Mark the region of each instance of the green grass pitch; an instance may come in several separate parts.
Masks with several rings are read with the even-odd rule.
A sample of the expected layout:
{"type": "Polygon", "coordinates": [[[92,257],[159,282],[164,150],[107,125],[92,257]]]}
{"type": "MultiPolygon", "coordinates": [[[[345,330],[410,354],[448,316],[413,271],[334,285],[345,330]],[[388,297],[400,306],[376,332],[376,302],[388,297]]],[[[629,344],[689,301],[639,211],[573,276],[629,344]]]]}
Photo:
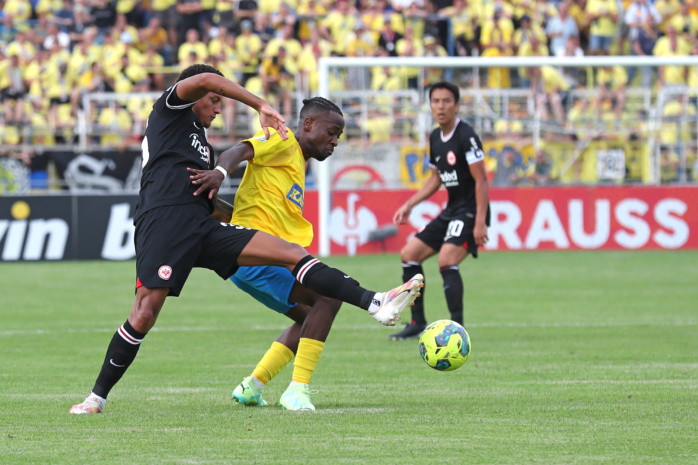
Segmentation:
{"type": "MultiPolygon", "coordinates": [[[[127,316],[133,301],[134,262],[0,264],[0,463],[7,464],[571,464],[698,464],[698,251],[645,252],[484,252],[478,260],[468,259],[460,266],[466,287],[465,320],[474,348],[465,366],[447,374],[430,369],[420,358],[416,341],[391,342],[387,336],[397,328],[382,327],[361,310],[347,306],[340,311],[311,384],[316,413],[284,412],[277,404],[262,408],[243,408],[231,402],[231,390],[248,373],[287,322],[211,272],[195,269],[180,298],[168,300],[154,330],[148,335],[134,364],[111,394],[104,414],[92,416],[70,416],[67,409],[84,398],[94,382],[111,335],[127,316]]],[[[325,261],[354,276],[366,287],[383,291],[398,284],[401,274],[398,255],[330,258],[325,261]]],[[[427,262],[426,308],[429,321],[448,317],[435,258],[427,262]]],[[[292,368],[288,367],[266,388],[265,399],[276,404],[290,379],[292,368]]]]}

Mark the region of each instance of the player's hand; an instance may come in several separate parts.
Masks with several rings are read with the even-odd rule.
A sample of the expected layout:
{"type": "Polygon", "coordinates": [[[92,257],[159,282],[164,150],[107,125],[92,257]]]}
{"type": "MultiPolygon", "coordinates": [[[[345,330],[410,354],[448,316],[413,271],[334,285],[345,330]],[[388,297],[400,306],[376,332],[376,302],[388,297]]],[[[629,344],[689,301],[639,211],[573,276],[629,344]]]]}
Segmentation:
{"type": "Polygon", "coordinates": [[[398,209],[394,215],[393,220],[394,224],[406,224],[409,218],[411,212],[411,208],[407,205],[403,205],[398,209]]]}
{"type": "Polygon", "coordinates": [[[473,233],[476,244],[480,247],[484,246],[488,240],[487,230],[487,226],[483,224],[476,224],[474,228],[473,233]]]}
{"type": "Polygon", "coordinates": [[[199,188],[192,195],[197,196],[209,190],[208,198],[212,200],[218,192],[221,185],[225,177],[221,171],[215,169],[213,170],[203,170],[188,168],[187,169],[190,173],[194,173],[190,177],[192,184],[199,186],[199,188]]]}
{"type": "Polygon", "coordinates": [[[279,134],[284,141],[288,139],[288,134],[287,136],[288,129],[285,124],[285,119],[266,102],[260,107],[258,112],[260,117],[260,123],[267,139],[270,139],[270,134],[269,127],[276,129],[279,134]]]}

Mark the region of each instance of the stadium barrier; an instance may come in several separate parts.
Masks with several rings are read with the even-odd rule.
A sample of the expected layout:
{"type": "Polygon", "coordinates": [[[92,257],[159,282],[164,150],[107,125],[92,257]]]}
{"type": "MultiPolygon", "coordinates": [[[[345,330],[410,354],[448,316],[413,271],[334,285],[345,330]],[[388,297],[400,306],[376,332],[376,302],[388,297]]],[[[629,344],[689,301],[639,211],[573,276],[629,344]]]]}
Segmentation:
{"type": "MultiPolygon", "coordinates": [[[[489,229],[489,242],[484,250],[581,250],[698,249],[698,187],[641,187],[618,186],[614,187],[573,187],[495,188],[491,190],[492,223],[489,229]]],[[[135,257],[133,242],[133,217],[137,195],[53,195],[49,196],[0,196],[0,262],[75,260],[127,260],[135,257]]],[[[344,190],[333,192],[329,231],[332,255],[397,253],[410,237],[439,213],[446,199],[446,191],[440,191],[432,198],[415,207],[406,226],[391,228],[394,211],[414,193],[410,190],[344,190]]],[[[318,191],[307,191],[304,200],[306,216],[311,223],[317,224],[318,191]]],[[[308,249],[310,253],[318,254],[317,239],[308,249]]],[[[232,196],[224,196],[226,200],[233,201],[232,196]]]]}

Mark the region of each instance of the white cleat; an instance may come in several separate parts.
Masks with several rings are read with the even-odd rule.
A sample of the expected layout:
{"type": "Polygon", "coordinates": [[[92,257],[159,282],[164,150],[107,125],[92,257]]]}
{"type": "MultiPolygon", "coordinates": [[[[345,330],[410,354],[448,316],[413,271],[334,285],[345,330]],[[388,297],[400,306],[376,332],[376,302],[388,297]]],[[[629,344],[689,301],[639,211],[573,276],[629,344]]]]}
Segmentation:
{"type": "Polygon", "coordinates": [[[83,403],[75,405],[70,409],[69,413],[74,414],[95,414],[100,413],[103,409],[106,403],[106,399],[100,397],[93,393],[90,394],[83,403]]]}
{"type": "Polygon", "coordinates": [[[380,306],[371,316],[382,324],[388,326],[394,326],[400,318],[403,311],[414,303],[415,299],[422,294],[418,291],[424,286],[424,279],[423,275],[418,273],[412,278],[404,284],[385,293],[380,306]]]}

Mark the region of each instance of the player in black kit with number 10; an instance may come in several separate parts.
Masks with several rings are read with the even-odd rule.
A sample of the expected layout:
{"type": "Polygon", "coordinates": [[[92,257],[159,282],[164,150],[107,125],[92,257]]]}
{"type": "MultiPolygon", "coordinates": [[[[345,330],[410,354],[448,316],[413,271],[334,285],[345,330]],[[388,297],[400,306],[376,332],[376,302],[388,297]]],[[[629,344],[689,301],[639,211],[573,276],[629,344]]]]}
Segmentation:
{"type": "MultiPolygon", "coordinates": [[[[448,82],[437,82],[429,90],[430,106],[433,118],[440,125],[430,135],[430,155],[431,175],[420,189],[394,213],[395,224],[406,224],[413,207],[431,196],[444,184],[448,193],[448,202],[446,208],[420,232],[415,235],[401,251],[403,276],[410,276],[416,273],[423,274],[422,261],[437,254],[447,305],[453,321],[463,324],[463,300],[464,288],[458,265],[470,254],[477,258],[478,248],[486,243],[489,223],[489,189],[481,141],[471,126],[457,117],[460,95],[458,87],[448,82]]],[[[417,298],[412,309],[412,321],[400,332],[390,335],[390,340],[401,340],[418,338],[427,325],[422,296],[417,298]]]]}
{"type": "MultiPolygon", "coordinates": [[[[148,119],[142,145],[143,167],[138,205],[134,216],[136,260],[136,297],[127,321],[114,333],[93,389],[84,401],[69,409],[72,414],[93,414],[102,412],[109,393],[134,360],[146,335],[154,325],[167,297],[179,295],[192,269],[198,267],[213,270],[226,281],[240,266],[276,265],[287,268],[299,282],[318,294],[353,304],[364,309],[384,325],[394,325],[402,310],[412,304],[424,282],[421,275],[388,292],[378,293],[362,288],[356,280],[308,255],[304,248],[263,232],[231,224],[214,215],[221,205],[215,194],[228,171],[215,165],[213,150],[207,140],[206,129],[220,112],[223,97],[237,100],[257,110],[267,140],[273,127],[284,141],[288,137],[285,122],[267,102],[227,79],[215,67],[199,64],[183,70],[175,84],[158,98],[148,119]],[[198,173],[195,177],[189,169],[198,173]]],[[[294,191],[297,199],[304,193],[294,191]]]]}

